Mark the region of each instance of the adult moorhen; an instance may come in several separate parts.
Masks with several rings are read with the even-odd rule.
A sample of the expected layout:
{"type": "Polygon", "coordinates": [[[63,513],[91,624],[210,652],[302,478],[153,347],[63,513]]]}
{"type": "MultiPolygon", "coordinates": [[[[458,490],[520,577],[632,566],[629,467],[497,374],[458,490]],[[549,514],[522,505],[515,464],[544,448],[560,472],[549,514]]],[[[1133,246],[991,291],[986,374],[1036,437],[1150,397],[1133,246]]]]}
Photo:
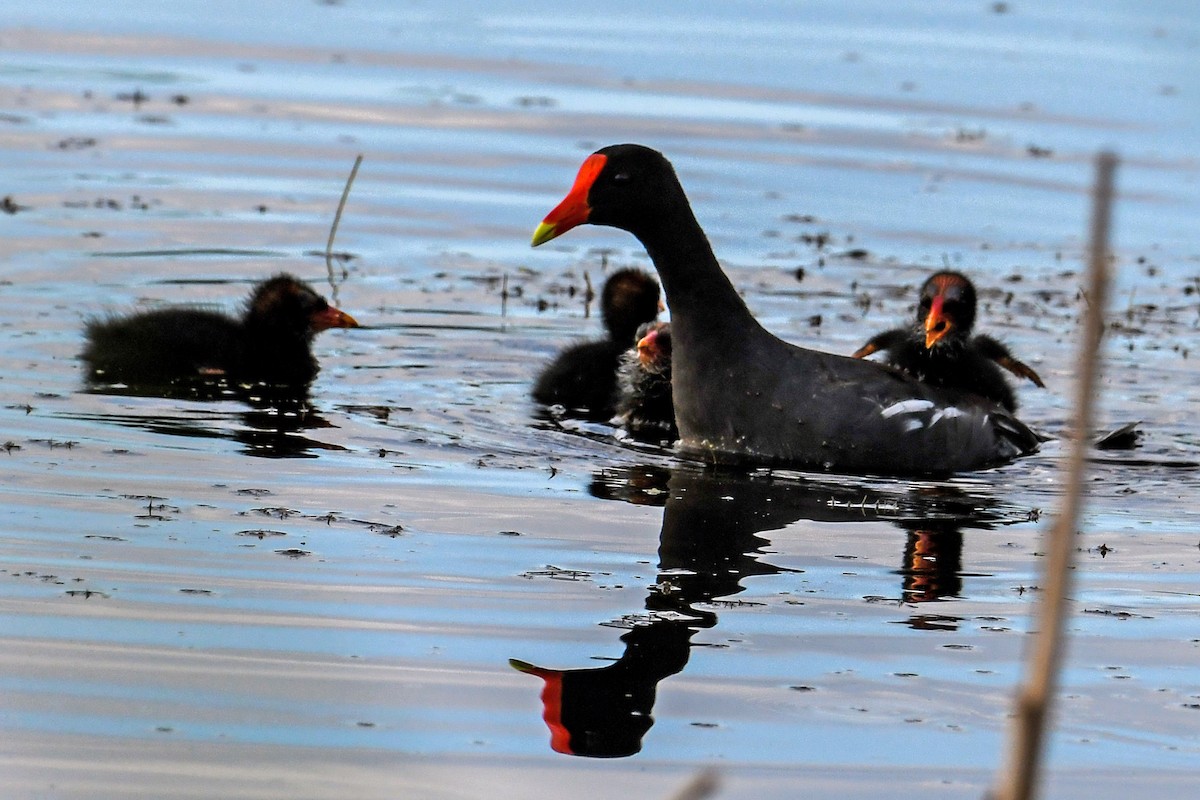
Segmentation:
{"type": "Polygon", "coordinates": [[[808,350],[782,341],[760,326],[720,267],[669,161],[661,153],[640,145],[626,144],[605,147],[585,160],[569,193],[536,229],[531,244],[537,246],[584,222],[615,227],[631,232],[643,244],[656,267],[672,313],[674,409],[683,450],[710,460],[779,463],[820,470],[901,475],[944,474],[996,465],[1037,449],[1038,437],[1007,411],[979,397],[924,384],[898,371],[868,361],[808,350]]]}
{"type": "Polygon", "coordinates": [[[618,373],[618,395],[616,413],[623,428],[636,440],[651,442],[673,442],[679,437],[675,422],[671,381],[671,367],[672,351],[670,322],[649,322],[638,328],[635,346],[623,353],[618,373]]]}
{"type": "Polygon", "coordinates": [[[941,271],[930,276],[922,286],[914,324],[906,328],[895,328],[876,335],[852,355],[860,359],[876,352],[886,352],[885,362],[928,384],[978,394],[1014,412],[1017,406],[1015,395],[1000,367],[1041,387],[1045,385],[1033,369],[1014,357],[1004,344],[987,335],[972,335],[977,305],[975,287],[965,275],[952,271],[941,271]]]}
{"type": "Polygon", "coordinates": [[[658,284],[650,273],[634,268],[626,268],[614,272],[603,285],[600,304],[603,323],[607,333],[606,338],[578,343],[563,350],[539,375],[532,390],[533,400],[545,405],[561,405],[571,413],[581,413],[586,419],[607,420],[613,416],[617,389],[617,371],[622,353],[634,344],[636,331],[641,324],[655,319],[660,311],[661,296],[658,284]]]}
{"type": "Polygon", "coordinates": [[[233,383],[269,384],[304,389],[314,378],[320,368],[310,348],[314,335],[326,329],[359,326],[351,316],[334,307],[306,283],[289,274],[280,274],[256,285],[241,319],[210,310],[182,307],[158,309],[116,318],[91,320],[86,327],[87,346],[81,356],[88,365],[90,382],[163,385],[183,380],[220,378],[233,383]]]}

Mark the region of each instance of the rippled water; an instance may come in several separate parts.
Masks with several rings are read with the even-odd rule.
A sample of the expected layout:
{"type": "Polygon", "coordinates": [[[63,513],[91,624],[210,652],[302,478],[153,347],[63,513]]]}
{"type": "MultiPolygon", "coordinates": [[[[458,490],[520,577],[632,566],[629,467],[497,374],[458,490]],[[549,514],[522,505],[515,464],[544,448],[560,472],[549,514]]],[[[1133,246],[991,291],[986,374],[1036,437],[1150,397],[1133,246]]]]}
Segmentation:
{"type": "Polygon", "coordinates": [[[585,797],[665,797],[704,764],[721,768],[723,797],[979,797],[996,769],[1041,569],[1039,535],[1058,495],[1061,444],[1007,467],[938,483],[705,471],[662,450],[620,443],[610,427],[545,418],[526,398],[531,376],[560,346],[599,331],[580,290],[613,266],[646,261],[632,237],[592,227],[529,251],[531,229],[564,194],[585,154],[612,141],[644,141],[671,156],[719,255],[763,323],[792,341],[845,353],[907,316],[922,277],[947,263],[972,273],[982,290],[981,327],[1004,338],[1048,383],[1020,388],[1023,419],[1054,436],[1069,414],[1091,154],[1105,146],[1120,152],[1117,264],[1102,412],[1104,427],[1141,420],[1140,448],[1098,455],[1082,534],[1068,667],[1049,764],[1052,795],[1192,797],[1200,748],[1196,577],[1200,566],[1197,328],[1200,324],[1198,57],[1200,34],[1190,3],[1116,3],[1098,15],[1089,4],[701,3],[546,9],[524,1],[463,6],[347,0],[341,3],[163,3],[117,11],[72,2],[8,9],[0,28],[0,148],[5,160],[0,306],[0,636],[1,778],[10,797],[523,797],[569,789],[585,797]],[[303,408],[87,392],[78,360],[85,319],[170,301],[236,308],[255,280],[284,269],[307,278],[365,325],[318,338],[322,370],[303,408]],[[365,154],[334,248],[346,255],[329,283],[321,252],[345,178],[357,153],[365,154]]]}

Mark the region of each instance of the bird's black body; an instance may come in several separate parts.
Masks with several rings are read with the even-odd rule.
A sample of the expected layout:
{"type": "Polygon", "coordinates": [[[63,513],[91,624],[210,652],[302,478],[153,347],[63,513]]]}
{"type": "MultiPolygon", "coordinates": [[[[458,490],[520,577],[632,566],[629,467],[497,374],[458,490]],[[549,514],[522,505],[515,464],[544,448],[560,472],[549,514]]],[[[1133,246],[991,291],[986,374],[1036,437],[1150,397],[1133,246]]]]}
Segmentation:
{"type": "Polygon", "coordinates": [[[305,283],[289,275],[278,275],[256,286],[240,319],[220,312],[187,307],[158,309],[115,318],[91,320],[86,327],[87,344],[81,356],[88,366],[88,380],[95,383],[143,385],[218,378],[234,383],[256,383],[305,387],[312,381],[320,368],[309,347],[316,333],[330,327],[356,327],[357,322],[331,305],[305,283]]]}
{"type": "Polygon", "coordinates": [[[582,222],[616,227],[634,234],[645,247],[659,274],[672,317],[674,410],[683,449],[707,460],[779,463],[819,470],[905,475],[944,474],[996,465],[1037,449],[1037,436],[1007,411],[980,397],[930,386],[889,368],[858,359],[809,350],[786,343],[761,327],[721,269],[669,161],[659,153],[640,145],[617,145],[601,149],[584,163],[574,188],[534,233],[537,245],[582,222]]]}
{"type": "Polygon", "coordinates": [[[569,412],[596,420],[607,420],[614,414],[617,392],[617,373],[622,354],[633,344],[639,325],[654,320],[659,312],[660,291],[657,283],[651,275],[641,270],[627,268],[613,273],[605,283],[601,296],[601,312],[607,335],[602,339],[578,343],[563,350],[540,372],[532,391],[533,400],[544,405],[560,405],[569,412]]]}
{"type": "Polygon", "coordinates": [[[1003,372],[1003,368],[1040,386],[1044,385],[1036,372],[1014,357],[1005,345],[990,336],[972,334],[977,305],[975,288],[968,278],[957,272],[943,271],[930,276],[922,286],[914,323],[910,327],[892,329],[876,335],[853,355],[860,358],[875,352],[884,352],[886,363],[929,385],[974,394],[996,403],[1011,412],[1017,409],[1016,395],[1003,372]]]}
{"type": "Polygon", "coordinates": [[[635,439],[652,442],[666,441],[673,442],[679,437],[674,415],[671,360],[672,354],[670,322],[652,322],[640,327],[636,335],[636,344],[622,355],[618,376],[618,396],[616,412],[623,428],[635,439]]]}

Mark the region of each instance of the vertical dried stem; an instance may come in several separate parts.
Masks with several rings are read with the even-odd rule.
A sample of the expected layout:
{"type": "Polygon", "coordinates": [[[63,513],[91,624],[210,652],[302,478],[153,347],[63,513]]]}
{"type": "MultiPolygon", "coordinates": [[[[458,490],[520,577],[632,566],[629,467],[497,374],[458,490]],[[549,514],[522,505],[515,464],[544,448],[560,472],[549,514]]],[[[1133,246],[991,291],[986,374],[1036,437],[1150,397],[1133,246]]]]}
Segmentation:
{"type": "Polygon", "coordinates": [[[719,787],[720,782],[716,770],[709,767],[692,776],[687,783],[672,796],[670,800],[704,800],[714,794],[719,787]]]}
{"type": "Polygon", "coordinates": [[[332,299],[336,306],[338,300],[337,283],[335,279],[335,273],[332,262],[332,255],[333,245],[340,222],[351,188],[363,159],[363,154],[358,154],[347,180],[332,223],[324,254],[327,268],[328,278],[331,287],[332,299]]]}
{"type": "Polygon", "coordinates": [[[1067,469],[1067,482],[1059,513],[1051,529],[1043,586],[1025,684],[1018,695],[1016,713],[1010,728],[1008,762],[995,791],[996,800],[1027,800],[1037,795],[1046,720],[1050,712],[1064,645],[1065,622],[1072,585],[1071,563],[1075,547],[1075,533],[1082,500],[1088,448],[1088,434],[1092,425],[1100,365],[1099,352],[1108,292],[1108,245],[1116,156],[1105,151],[1097,156],[1089,236],[1089,285],[1079,360],[1080,369],[1076,386],[1075,415],[1071,430],[1072,450],[1067,469]]]}

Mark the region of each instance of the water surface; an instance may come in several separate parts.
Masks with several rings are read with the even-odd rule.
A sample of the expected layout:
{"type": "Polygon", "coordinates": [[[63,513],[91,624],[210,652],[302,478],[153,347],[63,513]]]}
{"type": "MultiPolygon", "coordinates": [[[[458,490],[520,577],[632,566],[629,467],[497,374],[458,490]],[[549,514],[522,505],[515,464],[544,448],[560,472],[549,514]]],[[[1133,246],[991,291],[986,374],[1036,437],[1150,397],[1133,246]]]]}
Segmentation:
{"type": "Polygon", "coordinates": [[[614,267],[647,261],[627,234],[589,227],[531,252],[531,229],[565,192],[585,154],[612,141],[645,141],[671,156],[718,253],[757,316],[790,341],[844,353],[906,317],[924,275],[947,264],[970,272],[982,290],[981,323],[1046,378],[1047,390],[1021,386],[1022,418],[1055,437],[1070,411],[1091,156],[1103,146],[1122,155],[1102,425],[1143,422],[1139,449],[1098,455],[1082,531],[1069,658],[1049,766],[1053,795],[1192,797],[1199,755],[1196,596],[1200,297],[1197,28],[1190,4],[967,4],[931,9],[920,3],[690,3],[673,10],[626,2],[551,11],[523,1],[461,7],[355,1],[243,5],[175,2],[115,14],[76,2],[10,9],[0,30],[0,148],[16,213],[5,214],[0,273],[0,463],[3,775],[13,797],[526,797],[568,785],[591,797],[664,797],[702,765],[720,766],[724,797],[979,797],[996,768],[1041,572],[1040,536],[1060,491],[1061,442],[1013,465],[940,483],[828,477],[786,472],[710,473],[662,448],[628,446],[606,425],[546,419],[526,398],[532,374],[560,347],[600,329],[581,291],[614,267]],[[318,338],[322,369],[305,408],[87,392],[77,357],[86,318],[176,301],[235,309],[255,281],[282,269],[304,276],[365,325],[318,338]],[[333,283],[319,254],[355,154],[366,155],[339,233],[333,283]],[[558,726],[546,724],[543,689],[561,686],[558,726]]]}

